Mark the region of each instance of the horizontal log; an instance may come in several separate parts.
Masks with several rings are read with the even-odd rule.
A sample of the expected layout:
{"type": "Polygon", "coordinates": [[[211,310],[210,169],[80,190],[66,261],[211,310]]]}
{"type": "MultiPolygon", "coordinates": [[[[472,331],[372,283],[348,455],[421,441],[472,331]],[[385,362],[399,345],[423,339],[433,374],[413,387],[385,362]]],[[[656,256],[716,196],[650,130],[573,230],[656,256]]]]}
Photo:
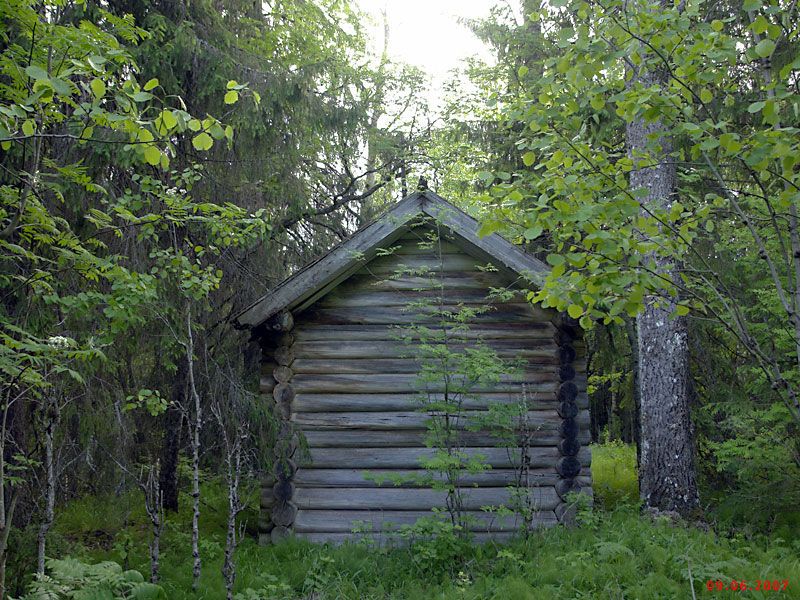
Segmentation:
{"type": "MultiPolygon", "coordinates": [[[[422,361],[405,358],[374,358],[348,359],[336,358],[310,359],[297,359],[293,364],[293,372],[299,374],[354,374],[419,373],[422,369],[422,361]]],[[[557,363],[556,359],[548,352],[542,352],[539,356],[533,357],[528,356],[524,366],[529,370],[535,369],[538,365],[549,367],[557,363]]],[[[508,358],[506,363],[508,372],[513,372],[514,360],[523,358],[521,351],[507,354],[508,358]]],[[[413,347],[405,349],[407,354],[414,353],[413,347]]],[[[275,376],[280,382],[282,374],[276,371],[275,376]]],[[[454,357],[454,362],[459,358],[454,357]]]]}
{"type": "Polygon", "coordinates": [[[259,392],[264,396],[272,396],[272,392],[277,383],[271,375],[267,377],[261,377],[259,384],[259,392]]]}
{"type": "Polygon", "coordinates": [[[412,273],[414,274],[427,272],[482,271],[481,267],[487,266],[487,261],[480,260],[463,253],[455,253],[453,254],[444,254],[436,256],[428,254],[408,255],[401,258],[392,255],[375,258],[362,268],[366,273],[382,274],[412,273]]]}
{"type": "MultiPolygon", "coordinates": [[[[444,381],[424,384],[420,382],[420,377],[416,374],[296,374],[292,380],[292,387],[296,393],[382,393],[404,391],[421,391],[444,392],[444,381]]],[[[500,377],[500,381],[494,384],[474,387],[471,391],[512,392],[522,393],[522,388],[543,383],[555,383],[557,378],[554,368],[543,366],[529,369],[518,375],[505,375],[500,377]]],[[[451,376],[450,389],[454,389],[455,377],[451,376]]]]}
{"type": "MultiPolygon", "coordinates": [[[[415,469],[420,467],[420,461],[433,456],[435,451],[429,448],[390,448],[363,447],[359,448],[309,448],[310,462],[305,463],[300,467],[364,469],[374,468],[399,469],[415,469]]],[[[486,463],[494,468],[515,468],[520,464],[519,453],[513,449],[493,447],[473,447],[463,450],[467,455],[473,457],[480,455],[486,463]]],[[[530,468],[547,468],[554,467],[561,456],[556,447],[532,447],[527,450],[530,468]]],[[[577,457],[581,465],[590,466],[590,453],[587,447],[582,447],[577,457]]]]}
{"type": "Polygon", "coordinates": [[[291,379],[293,375],[292,369],[286,366],[276,366],[274,369],[272,374],[274,379],[279,383],[283,384],[288,383],[291,379]]]}
{"type": "Polygon", "coordinates": [[[288,480],[278,480],[273,487],[273,492],[276,504],[284,503],[292,500],[296,490],[292,481],[288,480]]]}
{"type": "Polygon", "coordinates": [[[274,545],[288,538],[292,535],[292,531],[288,527],[282,526],[275,526],[271,532],[271,540],[274,545]]]}
{"type": "MultiPolygon", "coordinates": [[[[359,543],[359,540],[368,540],[367,543],[383,547],[393,547],[406,545],[415,538],[404,537],[396,533],[382,533],[366,534],[323,532],[305,532],[296,534],[297,538],[316,544],[327,544],[336,546],[351,543],[359,543]]],[[[472,542],[478,544],[505,544],[519,536],[517,532],[479,532],[471,534],[472,542]]],[[[556,521],[543,523],[541,527],[549,527],[555,525],[556,521]]]]}
{"type": "MultiPolygon", "coordinates": [[[[424,447],[427,434],[427,430],[410,430],[394,431],[389,435],[384,431],[344,430],[337,429],[305,430],[303,434],[309,447],[316,448],[324,448],[337,447],[346,448],[369,447],[424,447]]],[[[499,440],[497,435],[486,432],[462,431],[460,437],[462,443],[469,447],[480,447],[499,446],[505,440],[499,440]]],[[[538,430],[531,437],[530,446],[556,446],[562,438],[560,432],[556,430],[538,430]]],[[[585,417],[581,418],[585,423],[577,437],[581,445],[587,445],[590,441],[588,412],[585,417]]]]}
{"type": "MultiPolygon", "coordinates": [[[[435,418],[423,412],[413,411],[396,411],[392,412],[344,412],[322,413],[293,413],[291,420],[301,428],[317,428],[384,430],[390,434],[397,430],[410,429],[416,430],[423,429],[435,418]]],[[[527,412],[527,424],[529,428],[557,430],[562,419],[553,409],[527,412]]],[[[466,429],[480,424],[480,419],[487,417],[488,411],[463,411],[458,417],[451,415],[451,424],[454,429],[466,429]]]]}
{"type": "MultiPolygon", "coordinates": [[[[301,319],[294,334],[296,339],[295,345],[301,342],[320,341],[331,341],[335,342],[350,341],[374,341],[389,340],[396,341],[400,332],[395,328],[380,324],[364,325],[329,325],[307,324],[301,319]]],[[[555,345],[554,336],[557,330],[548,322],[527,322],[523,324],[505,324],[489,327],[472,328],[466,331],[459,332],[459,336],[468,339],[475,339],[480,338],[489,340],[536,339],[546,339],[555,345]]]]}
{"type": "Polygon", "coordinates": [[[362,289],[366,287],[380,291],[397,290],[417,290],[432,289],[463,290],[468,289],[488,291],[491,287],[507,287],[510,282],[498,277],[495,273],[487,272],[467,272],[445,273],[440,276],[402,274],[398,276],[394,273],[385,272],[381,273],[371,272],[362,269],[340,286],[344,291],[349,288],[362,289]]]}
{"type": "Polygon", "coordinates": [[[438,253],[451,254],[464,252],[460,247],[453,243],[442,239],[433,239],[423,236],[412,238],[402,237],[389,246],[384,249],[392,256],[423,255],[437,255],[438,253]]]}
{"type": "MultiPolygon", "coordinates": [[[[295,398],[293,405],[296,412],[370,412],[416,410],[422,407],[420,395],[413,393],[358,394],[334,394],[298,393],[295,398]]],[[[461,402],[464,410],[484,410],[491,406],[503,406],[526,407],[531,410],[550,409],[556,410],[555,384],[542,384],[535,389],[527,388],[525,398],[521,394],[485,392],[467,395],[461,402]]],[[[582,394],[575,398],[580,408],[588,408],[588,395],[582,394]]],[[[443,401],[443,394],[424,395],[424,401],[443,401]]]]}
{"type": "Polygon", "coordinates": [[[287,332],[291,330],[294,324],[294,321],[292,313],[284,310],[274,315],[265,322],[264,326],[268,329],[278,332],[287,332]]]}
{"type": "Polygon", "coordinates": [[[500,294],[492,294],[491,290],[461,290],[443,291],[439,289],[421,290],[417,291],[411,290],[378,291],[366,285],[364,289],[337,290],[324,298],[316,305],[326,308],[352,307],[393,306],[400,308],[421,302],[431,303],[435,305],[441,304],[454,305],[462,303],[474,307],[487,307],[504,302],[512,302],[527,303],[525,296],[517,291],[500,294]]]}
{"type": "Polygon", "coordinates": [[[277,347],[273,353],[273,358],[275,362],[279,365],[286,366],[290,366],[294,358],[294,352],[291,346],[284,346],[282,345],[277,347]]]}
{"type": "MultiPolygon", "coordinates": [[[[440,348],[442,344],[431,342],[425,344],[431,348],[420,348],[420,344],[386,341],[356,341],[342,340],[338,342],[307,342],[296,344],[296,359],[291,367],[295,373],[324,372],[326,368],[333,368],[340,372],[364,372],[391,373],[396,371],[387,369],[401,368],[405,372],[417,372],[420,368],[420,363],[411,359],[420,357],[420,352],[429,352],[433,348],[440,348]],[[374,360],[392,360],[393,362],[380,363],[374,360]]],[[[531,364],[559,365],[555,353],[555,346],[546,340],[531,340],[529,344],[521,340],[503,341],[486,340],[482,344],[496,353],[499,358],[512,361],[519,359],[531,364]]],[[[465,350],[480,347],[473,344],[448,342],[447,347],[452,353],[463,354],[465,350]]]]}
{"type": "Polygon", "coordinates": [[[294,523],[298,510],[296,505],[292,502],[281,502],[274,506],[271,511],[271,521],[277,526],[289,527],[294,523]]]}
{"type": "Polygon", "coordinates": [[[290,404],[293,400],[295,396],[295,390],[293,385],[288,383],[279,383],[273,390],[273,397],[276,402],[280,404],[290,404]]]}
{"type": "MultiPolygon", "coordinates": [[[[310,307],[303,316],[307,324],[384,324],[388,325],[433,324],[453,322],[454,316],[463,309],[455,304],[442,307],[426,307],[403,310],[398,307],[386,306],[360,307],[323,308],[316,306],[310,307]]],[[[529,321],[547,319],[542,310],[526,303],[495,305],[492,310],[472,317],[468,320],[473,328],[480,328],[485,323],[522,323],[529,321]]],[[[290,364],[282,361],[276,349],[275,360],[280,364],[290,364]]]]}
{"type": "MultiPolygon", "coordinates": [[[[367,488],[384,487],[399,487],[408,488],[431,487],[425,483],[430,475],[436,481],[444,481],[444,476],[440,474],[431,474],[421,469],[328,469],[300,468],[293,481],[299,487],[363,487],[367,488]]],[[[554,486],[561,480],[554,467],[529,469],[524,479],[519,469],[490,469],[477,473],[465,473],[460,476],[461,487],[502,487],[521,484],[525,487],[554,486]]],[[[586,477],[590,473],[586,468],[586,477]]]]}
{"type": "MultiPolygon", "coordinates": [[[[445,508],[447,491],[427,488],[418,489],[396,488],[298,488],[297,488],[293,501],[301,511],[309,509],[318,510],[330,509],[349,510],[427,510],[436,507],[445,508]]],[[[480,510],[488,506],[506,506],[518,501],[507,487],[498,488],[472,488],[462,490],[463,510],[480,510]]],[[[537,510],[553,510],[561,501],[552,486],[524,490],[527,494],[532,507],[537,510]]],[[[521,493],[523,490],[514,490],[521,493]]]]}
{"type": "MultiPolygon", "coordinates": [[[[356,531],[365,533],[395,531],[405,526],[413,526],[420,518],[431,518],[431,511],[409,510],[405,511],[343,510],[300,510],[294,522],[295,533],[348,533],[356,531]]],[[[519,531],[524,525],[523,519],[518,515],[499,515],[483,511],[465,511],[463,515],[467,524],[467,530],[475,532],[510,532],[519,531]]],[[[551,510],[533,513],[531,521],[535,524],[554,524],[556,520],[555,513],[551,510]]]]}

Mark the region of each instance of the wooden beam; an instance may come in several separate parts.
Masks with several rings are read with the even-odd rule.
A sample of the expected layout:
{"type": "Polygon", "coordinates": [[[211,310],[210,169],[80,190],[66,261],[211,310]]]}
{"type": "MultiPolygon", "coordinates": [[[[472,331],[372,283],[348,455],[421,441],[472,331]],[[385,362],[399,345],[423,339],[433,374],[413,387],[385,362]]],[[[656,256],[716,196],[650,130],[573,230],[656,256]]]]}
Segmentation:
{"type": "MultiPolygon", "coordinates": [[[[361,488],[303,488],[298,487],[292,500],[301,511],[310,509],[315,510],[428,510],[432,507],[446,507],[447,491],[434,489],[380,488],[373,489],[361,488]]],[[[477,511],[486,506],[508,506],[517,500],[513,491],[506,487],[497,488],[474,488],[462,490],[463,506],[465,510],[477,511]]],[[[518,491],[527,494],[533,509],[540,510],[553,510],[561,501],[553,487],[541,487],[518,491]]]]}

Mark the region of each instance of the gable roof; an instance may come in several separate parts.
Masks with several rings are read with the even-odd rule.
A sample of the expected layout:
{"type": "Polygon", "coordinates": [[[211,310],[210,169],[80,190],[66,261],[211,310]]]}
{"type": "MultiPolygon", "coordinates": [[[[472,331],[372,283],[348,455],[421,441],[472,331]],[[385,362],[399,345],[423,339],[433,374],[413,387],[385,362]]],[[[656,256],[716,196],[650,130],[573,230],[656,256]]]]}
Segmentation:
{"type": "Polygon", "coordinates": [[[431,217],[454,234],[455,242],[463,247],[466,252],[490,261],[500,269],[540,285],[549,271],[549,266],[497,234],[492,234],[482,238],[477,235],[479,225],[477,221],[433,192],[426,190],[411,194],[370,224],[362,228],[321,257],[296,272],[236,316],[233,322],[242,327],[256,327],[283,310],[302,310],[326,294],[376,256],[378,249],[387,247],[409,230],[412,223],[417,217],[431,217]]]}

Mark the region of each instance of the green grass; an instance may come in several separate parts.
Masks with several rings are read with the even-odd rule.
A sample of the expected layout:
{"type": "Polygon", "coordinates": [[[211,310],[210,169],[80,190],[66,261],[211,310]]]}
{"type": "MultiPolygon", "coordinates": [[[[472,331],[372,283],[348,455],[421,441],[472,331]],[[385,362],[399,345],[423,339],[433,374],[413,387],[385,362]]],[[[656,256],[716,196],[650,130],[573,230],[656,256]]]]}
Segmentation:
{"type": "MultiPolygon", "coordinates": [[[[444,538],[404,548],[381,548],[358,544],[339,547],[316,546],[293,539],[277,546],[260,547],[251,536],[243,540],[237,553],[237,590],[242,600],[274,598],[413,599],[451,599],[628,598],[632,599],[691,598],[690,569],[697,598],[800,598],[800,544],[765,538],[723,537],[691,527],[640,517],[635,504],[635,454],[623,445],[608,444],[593,450],[598,507],[617,507],[583,514],[583,526],[575,529],[553,528],[503,546],[462,544],[444,538]],[[743,580],[755,585],[757,579],[789,579],[791,588],[786,592],[707,592],[705,583],[708,579],[743,580]]],[[[138,493],[116,498],[88,498],[72,503],[59,513],[54,533],[61,555],[71,555],[86,561],[112,560],[147,574],[149,532],[138,493]]],[[[224,588],[220,572],[224,539],[224,491],[218,483],[205,485],[202,530],[203,576],[199,593],[191,593],[191,567],[189,498],[182,498],[182,513],[169,518],[163,542],[161,580],[169,599],[224,598],[224,588]]],[[[255,522],[255,513],[244,515],[248,522],[255,522]]]]}
{"type": "Polygon", "coordinates": [[[634,504],[638,502],[639,495],[636,450],[634,446],[617,441],[612,441],[602,444],[591,445],[593,486],[594,496],[599,508],[612,509],[623,504],[634,504]]]}

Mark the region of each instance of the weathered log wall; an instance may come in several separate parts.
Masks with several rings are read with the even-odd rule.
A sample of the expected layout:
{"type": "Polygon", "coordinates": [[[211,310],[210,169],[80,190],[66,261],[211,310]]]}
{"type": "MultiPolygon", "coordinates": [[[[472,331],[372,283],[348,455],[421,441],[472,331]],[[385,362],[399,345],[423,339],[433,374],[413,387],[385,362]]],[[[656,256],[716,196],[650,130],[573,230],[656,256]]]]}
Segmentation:
{"type": "MultiPolygon", "coordinates": [[[[282,432],[291,463],[277,468],[265,481],[262,496],[261,540],[279,540],[291,532],[314,541],[342,541],[356,529],[391,537],[391,532],[446,504],[443,492],[407,482],[396,486],[390,478],[421,474],[420,460],[433,452],[424,445],[427,415],[419,411],[419,358],[412,345],[402,341],[400,325],[435,325],[431,312],[409,307],[410,302],[441,297],[454,312],[461,306],[484,306],[489,288],[507,288],[513,283],[507,276],[481,267],[485,264],[465,254],[454,243],[442,243],[443,255],[419,246],[419,236],[412,234],[396,243],[400,246],[392,255],[376,259],[301,314],[279,316],[264,328],[261,392],[273,400],[285,423],[282,432]],[[296,464],[292,429],[301,430],[308,447],[304,461],[296,464]]],[[[533,525],[546,526],[571,520],[573,513],[566,501],[568,491],[591,488],[585,364],[579,331],[575,324],[526,302],[523,293],[490,304],[492,309],[471,320],[467,338],[484,341],[502,357],[521,360],[523,365],[517,374],[505,376],[493,386],[475,390],[465,400],[461,439],[469,453],[483,456],[492,469],[463,477],[465,504],[476,534],[503,537],[520,527],[520,517],[499,517],[481,511],[482,507],[509,504],[508,486],[518,481],[520,464],[527,464],[530,506],[535,507],[533,525]],[[523,454],[498,447],[498,439],[488,432],[466,430],[469,419],[481,416],[492,405],[518,403],[524,393],[528,411],[525,425],[536,430],[523,454]]],[[[443,392],[443,385],[429,384],[425,394],[433,398],[443,392]]]]}

